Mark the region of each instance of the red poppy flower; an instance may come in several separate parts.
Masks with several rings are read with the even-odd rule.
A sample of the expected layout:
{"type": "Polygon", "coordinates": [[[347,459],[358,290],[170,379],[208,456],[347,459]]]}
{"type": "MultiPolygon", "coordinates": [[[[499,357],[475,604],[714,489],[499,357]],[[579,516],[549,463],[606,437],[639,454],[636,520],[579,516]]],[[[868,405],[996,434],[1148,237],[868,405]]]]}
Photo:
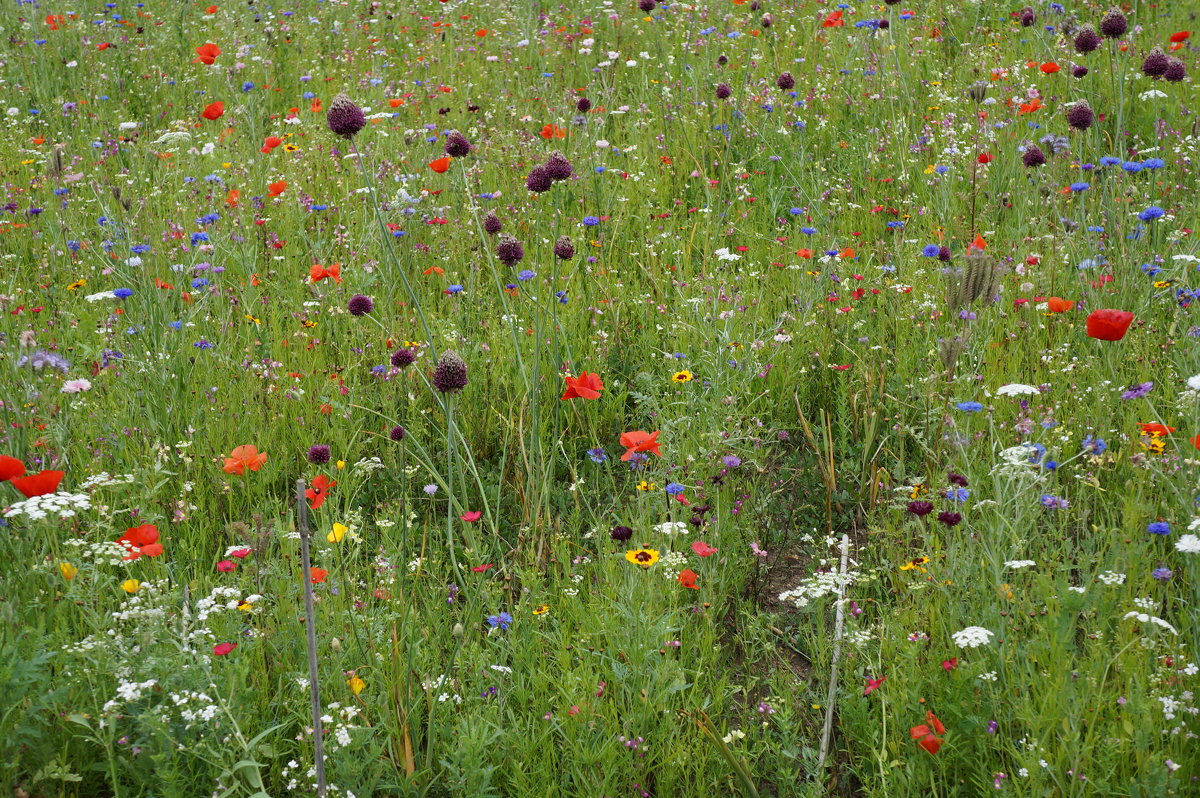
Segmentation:
{"type": "Polygon", "coordinates": [[[218,9],[218,5],[211,5],[206,8],[205,13],[210,15],[216,13],[218,9]]]}
{"type": "Polygon", "coordinates": [[[948,672],[957,668],[958,666],[958,661],[956,656],[950,659],[942,662],[941,664],[944,670],[948,672]]]}
{"type": "Polygon", "coordinates": [[[310,278],[313,283],[319,282],[324,279],[328,278],[333,279],[335,283],[342,283],[340,276],[340,264],[336,263],[327,268],[318,264],[310,267],[310,278]]]}
{"type": "Polygon", "coordinates": [[[1056,297],[1050,297],[1047,302],[1047,308],[1052,313],[1062,313],[1070,311],[1076,304],[1074,301],[1066,300],[1056,297]]]}
{"type": "Polygon", "coordinates": [[[326,581],[328,574],[328,570],[317,567],[310,567],[310,579],[313,584],[318,584],[326,581]]]}
{"type": "Polygon", "coordinates": [[[565,129],[556,126],[552,124],[546,124],[540,132],[541,137],[545,139],[560,138],[565,138],[566,134],[565,129]]]}
{"type": "Polygon", "coordinates": [[[842,10],[837,10],[827,16],[822,22],[822,27],[825,28],[839,27],[844,26],[844,22],[842,18],[843,14],[842,10]]]}
{"type": "Polygon", "coordinates": [[[207,43],[196,48],[195,51],[198,55],[197,59],[193,59],[193,63],[200,62],[206,65],[213,65],[217,56],[221,55],[221,49],[216,45],[211,43],[207,43]]]}
{"type": "Polygon", "coordinates": [[[273,197],[278,197],[285,191],[288,186],[287,181],[281,181],[283,180],[269,184],[268,189],[268,196],[273,197]]]}
{"type": "Polygon", "coordinates": [[[699,588],[696,582],[698,575],[690,569],[685,569],[678,575],[678,581],[681,586],[685,588],[698,590],[699,588]]]}
{"type": "Polygon", "coordinates": [[[718,549],[710,546],[705,541],[696,541],[691,544],[691,547],[694,553],[701,557],[706,557],[710,556],[718,551],[718,549]]]}
{"type": "Polygon", "coordinates": [[[977,157],[977,162],[982,165],[986,165],[994,160],[994,156],[987,152],[982,152],[977,157]]]}
{"type": "Polygon", "coordinates": [[[868,678],[866,681],[866,686],[862,695],[866,696],[880,687],[887,677],[885,675],[874,679],[868,678]]]}
{"type": "Polygon", "coordinates": [[[1154,437],[1164,437],[1175,431],[1175,428],[1164,425],[1160,423],[1140,423],[1138,426],[1140,432],[1144,435],[1148,435],[1154,437]]]}
{"type": "Polygon", "coordinates": [[[1190,31],[1180,31],[1175,33],[1173,33],[1169,38],[1170,43],[1180,43],[1190,38],[1190,31]]]}
{"type": "Polygon", "coordinates": [[[277,136],[271,135],[264,139],[263,152],[268,152],[281,145],[283,142],[281,138],[277,136]]]}
{"type": "Polygon", "coordinates": [[[1098,309],[1089,314],[1086,320],[1086,331],[1088,336],[1099,340],[1116,341],[1123,339],[1135,316],[1130,312],[1111,309],[1098,309]]]}
{"type": "Polygon", "coordinates": [[[565,376],[566,388],[560,399],[565,400],[580,398],[588,400],[594,400],[599,398],[604,386],[598,374],[584,371],[577,377],[565,376]]]}
{"type": "Polygon", "coordinates": [[[1018,115],[1023,114],[1032,113],[1042,108],[1043,105],[1040,97],[1035,97],[1031,103],[1024,103],[1019,105],[1018,115]]]}
{"type": "Polygon", "coordinates": [[[31,498],[54,493],[65,475],[65,471],[55,470],[43,470],[38,473],[26,476],[15,476],[10,478],[10,483],[27,498],[31,498]]]}
{"type": "Polygon", "coordinates": [[[917,725],[910,729],[910,735],[912,739],[917,740],[919,745],[932,755],[937,753],[944,741],[943,739],[934,735],[946,733],[945,727],[931,711],[926,711],[926,724],[917,725]]]}
{"type": "Polygon", "coordinates": [[[136,527],[129,528],[116,542],[126,548],[129,552],[125,555],[124,560],[136,560],[142,556],[157,557],[163,553],[163,547],[159,540],[159,532],[153,524],[144,524],[136,527]]]}
{"type": "Polygon", "coordinates": [[[967,248],[968,253],[973,249],[981,251],[986,250],[987,244],[986,240],[978,233],[975,238],[967,248]]]}
{"type": "Polygon", "coordinates": [[[1060,71],[1060,66],[1054,61],[1042,63],[1040,66],[1040,71],[1046,74],[1052,74],[1060,71]]]}
{"type": "Polygon", "coordinates": [[[472,567],[472,571],[477,573],[481,573],[485,572],[493,567],[493,563],[487,563],[472,567]]]}
{"type": "Polygon", "coordinates": [[[242,475],[248,467],[249,471],[257,472],[267,460],[267,454],[259,452],[255,446],[249,445],[235,447],[229,458],[225,458],[224,471],[229,474],[242,475]]]}
{"type": "Polygon", "coordinates": [[[481,511],[469,511],[460,516],[461,520],[470,523],[478,521],[482,515],[481,511]]]}
{"type": "Polygon", "coordinates": [[[451,158],[447,156],[444,156],[429,163],[428,166],[435,172],[440,174],[445,172],[449,169],[451,162],[451,158]]]}
{"type": "Polygon", "coordinates": [[[212,121],[219,119],[224,114],[225,108],[223,101],[216,101],[206,106],[200,115],[205,119],[212,121]]]}
{"type": "Polygon", "coordinates": [[[635,452],[651,452],[661,457],[660,445],[657,440],[659,430],[649,434],[645,431],[624,432],[620,437],[620,444],[628,449],[621,457],[621,461],[629,461],[635,452]]]}
{"type": "Polygon", "coordinates": [[[338,483],[322,473],[313,479],[312,486],[305,491],[306,497],[311,500],[311,508],[315,510],[320,508],[323,504],[327,496],[328,490],[338,483]]]}
{"type": "Polygon", "coordinates": [[[4,455],[0,457],[0,482],[7,481],[15,477],[19,477],[25,474],[25,467],[22,461],[10,456],[4,455]]]}
{"type": "Polygon", "coordinates": [[[219,656],[223,656],[229,654],[237,647],[237,643],[225,642],[227,643],[221,643],[214,645],[212,650],[214,655],[219,656]]]}

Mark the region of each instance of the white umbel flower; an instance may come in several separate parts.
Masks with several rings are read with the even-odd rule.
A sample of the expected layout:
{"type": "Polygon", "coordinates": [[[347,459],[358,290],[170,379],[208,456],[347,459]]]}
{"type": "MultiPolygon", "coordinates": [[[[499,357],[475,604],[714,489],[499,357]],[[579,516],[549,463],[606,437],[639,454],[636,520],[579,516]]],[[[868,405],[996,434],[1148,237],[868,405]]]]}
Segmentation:
{"type": "Polygon", "coordinates": [[[952,634],[953,640],[959,648],[973,648],[988,644],[994,633],[987,629],[979,626],[971,626],[952,634]]]}

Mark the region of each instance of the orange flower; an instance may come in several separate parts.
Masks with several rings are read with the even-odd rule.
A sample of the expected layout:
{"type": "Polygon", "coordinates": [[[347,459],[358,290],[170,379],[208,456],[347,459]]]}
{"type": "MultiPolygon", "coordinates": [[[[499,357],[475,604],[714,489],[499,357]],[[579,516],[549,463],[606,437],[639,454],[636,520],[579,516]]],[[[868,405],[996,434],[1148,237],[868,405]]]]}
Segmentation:
{"type": "Polygon", "coordinates": [[[1141,423],[1138,425],[1141,433],[1153,437],[1161,437],[1166,436],[1175,431],[1174,427],[1167,426],[1160,423],[1141,423]]]}
{"type": "Polygon", "coordinates": [[[216,13],[218,9],[218,5],[211,5],[206,8],[205,13],[210,15],[216,13]]]}
{"type": "Polygon", "coordinates": [[[216,59],[221,53],[220,47],[212,43],[207,43],[194,49],[198,55],[197,59],[193,59],[193,63],[200,62],[206,65],[213,65],[216,59]]]}
{"type": "Polygon", "coordinates": [[[316,567],[310,567],[310,578],[312,583],[316,584],[325,582],[328,575],[328,570],[316,567]]]}
{"type": "Polygon", "coordinates": [[[205,107],[201,114],[202,117],[210,121],[214,121],[220,118],[225,113],[225,104],[221,101],[216,101],[205,107]]]}
{"type": "Polygon", "coordinates": [[[116,542],[128,550],[123,559],[128,560],[136,560],[142,556],[157,557],[163,553],[163,547],[159,540],[159,532],[153,524],[145,524],[135,527],[129,528],[116,542]]]}
{"type": "Polygon", "coordinates": [[[452,159],[446,155],[429,163],[428,166],[435,172],[440,174],[446,172],[449,168],[452,159]]]}
{"type": "Polygon", "coordinates": [[[825,28],[839,27],[844,26],[844,22],[842,18],[843,14],[842,10],[837,10],[827,16],[822,23],[822,27],[825,28]]]}
{"type": "Polygon", "coordinates": [[[319,113],[323,110],[322,101],[318,98],[314,98],[310,106],[310,111],[314,113],[319,113]]]}
{"type": "Polygon", "coordinates": [[[1031,103],[1024,103],[1019,106],[1018,115],[1035,112],[1043,107],[1042,102],[1040,97],[1035,97],[1031,103]]]}
{"type": "Polygon", "coordinates": [[[288,186],[287,181],[279,180],[268,185],[268,196],[273,197],[278,197],[285,191],[288,186]]]}
{"type": "Polygon", "coordinates": [[[1190,31],[1180,31],[1175,33],[1173,33],[1169,38],[1170,43],[1180,43],[1190,38],[1190,31]]]}
{"type": "Polygon", "coordinates": [[[982,251],[986,250],[987,243],[981,234],[977,234],[975,238],[967,249],[968,253],[973,250],[977,250],[982,251]]]}
{"type": "Polygon", "coordinates": [[[650,452],[661,457],[660,445],[657,439],[659,431],[651,433],[644,431],[632,431],[623,433],[620,437],[620,445],[627,447],[627,451],[621,456],[621,461],[629,461],[635,452],[646,453],[650,452]]]}
{"type": "Polygon", "coordinates": [[[320,508],[327,497],[328,490],[337,484],[337,482],[322,474],[315,477],[310,488],[306,489],[305,494],[307,498],[311,501],[311,508],[315,510],[320,508]]]}
{"type": "Polygon", "coordinates": [[[565,138],[566,134],[565,129],[559,128],[552,124],[546,124],[539,133],[544,139],[561,138],[565,138]]]}
{"type": "Polygon", "coordinates": [[[837,255],[840,258],[852,259],[856,257],[856,254],[854,249],[850,247],[847,247],[837,255]]]}
{"type": "Polygon", "coordinates": [[[917,725],[910,729],[910,735],[912,739],[917,740],[919,745],[932,755],[937,753],[944,741],[943,739],[934,735],[944,734],[946,730],[944,726],[931,711],[926,711],[926,724],[917,725]]]}
{"type": "Polygon", "coordinates": [[[260,453],[254,445],[243,445],[235,448],[229,457],[225,459],[224,470],[228,474],[243,475],[248,467],[250,471],[257,472],[267,460],[268,454],[260,453]]]}
{"type": "Polygon", "coordinates": [[[486,29],[479,29],[475,31],[475,36],[481,38],[487,35],[489,31],[486,29]]]}
{"type": "Polygon", "coordinates": [[[565,376],[566,388],[560,399],[565,400],[577,398],[592,400],[600,398],[600,393],[604,387],[598,374],[584,371],[577,377],[565,376]]]}
{"type": "Polygon", "coordinates": [[[811,259],[813,255],[812,249],[807,248],[803,248],[797,251],[796,250],[796,255],[804,259],[811,259]]]}
{"type": "Polygon", "coordinates": [[[310,267],[310,280],[315,283],[327,278],[333,279],[335,283],[342,283],[340,276],[340,264],[336,263],[327,268],[316,264],[310,267]]]}
{"type": "Polygon", "coordinates": [[[279,146],[283,143],[280,137],[271,135],[266,138],[260,152],[264,153],[270,153],[275,148],[279,146]]]}
{"type": "Polygon", "coordinates": [[[1075,305],[1075,301],[1066,300],[1056,297],[1049,297],[1047,304],[1048,310],[1052,313],[1063,313],[1071,310],[1075,305]]]}
{"type": "Polygon", "coordinates": [[[240,195],[240,191],[236,189],[232,189],[227,193],[226,205],[232,208],[237,206],[240,195]]]}
{"type": "Polygon", "coordinates": [[[685,569],[678,575],[678,582],[682,587],[692,589],[698,590],[699,588],[696,582],[698,575],[690,569],[685,569]]]}

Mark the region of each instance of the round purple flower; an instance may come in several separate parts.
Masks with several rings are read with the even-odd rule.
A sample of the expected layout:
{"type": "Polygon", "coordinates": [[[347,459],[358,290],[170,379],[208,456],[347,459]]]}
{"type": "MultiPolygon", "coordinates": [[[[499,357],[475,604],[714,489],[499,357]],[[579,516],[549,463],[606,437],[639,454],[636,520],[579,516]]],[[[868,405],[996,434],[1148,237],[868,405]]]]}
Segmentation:
{"type": "Polygon", "coordinates": [[[1160,47],[1157,46],[1152,49],[1143,62],[1142,69],[1143,73],[1147,76],[1156,79],[1163,77],[1166,73],[1170,65],[1170,59],[1163,51],[1160,47]]]}
{"type": "Polygon", "coordinates": [[[949,262],[951,259],[951,252],[948,246],[944,245],[939,246],[938,260],[944,262],[949,262]]]}
{"type": "Polygon", "coordinates": [[[350,314],[359,318],[372,312],[374,307],[372,298],[359,294],[355,294],[349,301],[347,307],[350,314]]]}
{"type": "Polygon", "coordinates": [[[719,66],[723,66],[727,65],[729,60],[727,56],[722,55],[717,58],[717,63],[719,66]]]}
{"type": "Polygon", "coordinates": [[[953,527],[957,525],[961,522],[962,518],[961,514],[947,511],[938,512],[937,519],[939,521],[948,527],[953,527]]]}
{"type": "Polygon", "coordinates": [[[545,165],[542,167],[546,172],[552,181],[557,182],[568,179],[573,174],[573,167],[567,159],[561,152],[555,151],[549,157],[545,165]]]}
{"type": "Polygon", "coordinates": [[[791,91],[795,85],[795,80],[790,72],[784,72],[777,77],[776,84],[778,88],[784,91],[791,91]]]}
{"type": "Polygon", "coordinates": [[[1125,16],[1118,8],[1113,8],[1107,12],[1101,20],[1099,27],[1100,31],[1105,37],[1112,38],[1116,38],[1122,36],[1127,30],[1128,24],[1125,16]]]}
{"type": "Polygon", "coordinates": [[[528,190],[537,193],[542,193],[550,190],[553,184],[553,180],[549,172],[545,166],[536,166],[530,172],[526,180],[526,186],[528,190]]]}
{"type": "Polygon", "coordinates": [[[949,472],[947,478],[949,483],[963,487],[968,487],[968,481],[965,476],[954,472],[949,472]]]}
{"type": "Polygon", "coordinates": [[[391,364],[397,368],[403,368],[412,364],[416,358],[416,353],[412,348],[404,347],[393,352],[390,358],[391,364]]]}
{"type": "Polygon", "coordinates": [[[485,232],[490,235],[494,235],[500,232],[503,228],[503,224],[493,209],[488,211],[482,222],[485,232]]]}
{"type": "Polygon", "coordinates": [[[1092,25],[1086,24],[1079,30],[1074,39],[1074,45],[1077,52],[1086,54],[1095,51],[1103,41],[1101,36],[1097,33],[1092,25]]]}
{"type": "Polygon", "coordinates": [[[1186,66],[1182,60],[1174,57],[1170,57],[1167,67],[1163,74],[1163,78],[1169,82],[1181,82],[1186,76],[1186,66]]]}
{"type": "Polygon", "coordinates": [[[656,0],[638,0],[638,7],[642,12],[647,13],[651,12],[657,6],[656,0]]]}
{"type": "Polygon", "coordinates": [[[394,426],[389,433],[389,437],[392,441],[399,442],[403,440],[406,436],[406,430],[401,426],[394,426]]]}
{"type": "Polygon", "coordinates": [[[631,539],[633,535],[633,530],[626,526],[617,525],[619,526],[614,526],[610,533],[610,536],[614,541],[621,542],[627,541],[631,539]]]}
{"type": "Polygon", "coordinates": [[[1037,17],[1035,11],[1029,6],[1022,8],[1018,15],[1020,22],[1023,27],[1031,27],[1036,21],[1037,17]]]}
{"type": "Polygon", "coordinates": [[[524,255],[523,247],[515,237],[506,234],[500,236],[496,251],[497,258],[507,266],[511,266],[523,259],[524,255]]]}
{"type": "Polygon", "coordinates": [[[1091,126],[1094,120],[1094,113],[1087,100],[1080,100],[1069,107],[1066,113],[1066,118],[1070,127],[1076,130],[1085,130],[1091,126]]]}
{"type": "Polygon", "coordinates": [[[569,260],[575,255],[575,248],[569,236],[563,235],[557,239],[553,247],[553,251],[556,257],[562,260],[569,260]]]}
{"type": "Polygon", "coordinates": [[[474,148],[462,133],[455,131],[448,135],[445,143],[444,150],[445,154],[454,158],[466,157],[474,148]]]}
{"type": "Polygon", "coordinates": [[[1072,66],[1072,76],[1078,79],[1082,78],[1088,74],[1089,70],[1086,66],[1076,64],[1072,66]]]}
{"type": "Polygon", "coordinates": [[[586,97],[580,97],[576,104],[577,110],[581,113],[586,113],[591,109],[592,105],[591,101],[586,97]]]}
{"type": "Polygon", "coordinates": [[[931,512],[935,508],[931,502],[920,500],[909,501],[907,508],[908,512],[919,517],[923,517],[931,512]]]}
{"type": "Polygon", "coordinates": [[[435,367],[432,379],[433,388],[442,393],[456,393],[462,390],[468,383],[468,372],[467,365],[459,355],[452,350],[448,350],[440,356],[435,367]]]}
{"type": "Polygon", "coordinates": [[[331,451],[328,445],[319,444],[311,446],[307,453],[307,458],[310,463],[318,465],[325,464],[329,462],[331,455],[331,451]]]}
{"type": "Polygon", "coordinates": [[[340,93],[332,101],[327,111],[327,123],[330,130],[335,134],[349,139],[358,133],[366,124],[365,114],[345,93],[340,93]]]}
{"type": "Polygon", "coordinates": [[[715,95],[718,100],[724,100],[729,98],[733,92],[728,83],[721,83],[716,86],[715,95]]]}
{"type": "Polygon", "coordinates": [[[1046,164],[1046,158],[1044,152],[1036,145],[1031,144],[1022,155],[1022,163],[1028,168],[1033,168],[1046,164]]]}

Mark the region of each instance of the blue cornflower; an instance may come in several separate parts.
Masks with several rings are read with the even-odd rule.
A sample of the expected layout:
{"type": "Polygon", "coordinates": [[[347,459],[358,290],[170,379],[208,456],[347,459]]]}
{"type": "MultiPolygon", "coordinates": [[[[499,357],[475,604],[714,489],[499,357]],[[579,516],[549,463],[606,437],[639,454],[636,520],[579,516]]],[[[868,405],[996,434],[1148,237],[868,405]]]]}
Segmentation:
{"type": "Polygon", "coordinates": [[[1082,192],[1087,190],[1091,187],[1089,183],[1080,181],[1072,183],[1069,187],[1072,192],[1082,192]]]}
{"type": "Polygon", "coordinates": [[[793,207],[789,209],[789,214],[796,216],[801,215],[804,213],[803,209],[798,207],[793,207]]]}
{"type": "Polygon", "coordinates": [[[517,276],[519,280],[523,281],[527,281],[534,278],[537,274],[531,270],[527,269],[524,269],[519,272],[517,276]]]}
{"type": "Polygon", "coordinates": [[[191,284],[192,288],[196,289],[200,289],[205,287],[209,285],[210,281],[205,278],[199,277],[192,279],[191,284]]]}
{"type": "Polygon", "coordinates": [[[251,82],[247,81],[242,84],[241,91],[244,93],[251,91],[256,86],[251,82]]]}
{"type": "Polygon", "coordinates": [[[1155,276],[1161,272],[1161,268],[1151,263],[1143,263],[1139,268],[1146,274],[1149,276],[1155,276]]]}
{"type": "Polygon", "coordinates": [[[685,487],[679,483],[671,482],[666,485],[664,489],[667,494],[673,496],[678,495],[684,492],[685,487]]]}
{"type": "Polygon", "coordinates": [[[191,234],[190,239],[192,246],[196,246],[200,243],[208,242],[210,240],[207,232],[200,231],[202,232],[195,232],[191,234]]]}
{"type": "Polygon", "coordinates": [[[935,167],[935,172],[938,174],[945,174],[949,171],[949,167],[945,165],[939,165],[935,167]]]}
{"type": "Polygon", "coordinates": [[[1171,569],[1164,567],[1160,567],[1153,570],[1151,574],[1152,578],[1164,582],[1170,580],[1173,576],[1173,572],[1171,569]]]}
{"type": "Polygon", "coordinates": [[[960,502],[964,502],[969,498],[970,492],[967,488],[960,488],[948,488],[945,493],[945,497],[951,501],[960,502]]]}
{"type": "Polygon", "coordinates": [[[1146,169],[1154,170],[1166,167],[1165,166],[1165,161],[1161,158],[1154,157],[1146,160],[1142,162],[1142,167],[1146,169]]]}
{"type": "Polygon", "coordinates": [[[566,290],[560,290],[555,293],[556,298],[557,297],[560,304],[567,304],[569,300],[568,293],[566,290]]]}
{"type": "Polygon", "coordinates": [[[1104,167],[1118,165],[1122,163],[1121,159],[1111,156],[1104,156],[1099,159],[1100,166],[1104,167]]]}
{"type": "Polygon", "coordinates": [[[150,245],[142,244],[139,244],[131,246],[131,252],[135,254],[143,254],[150,251],[151,249],[150,245]]]}
{"type": "Polygon", "coordinates": [[[817,229],[812,227],[802,227],[801,231],[803,234],[811,236],[817,232],[817,229]]]}
{"type": "Polygon", "coordinates": [[[114,290],[114,294],[117,298],[122,299],[130,297],[133,293],[132,289],[126,287],[122,287],[114,290]]]}
{"type": "Polygon", "coordinates": [[[1107,449],[1107,444],[1103,439],[1088,435],[1083,440],[1080,448],[1084,451],[1094,455],[1102,455],[1107,449]]]}
{"type": "Polygon", "coordinates": [[[604,463],[607,459],[607,455],[605,451],[602,447],[597,447],[587,450],[587,453],[592,462],[597,463],[604,463]]]}
{"type": "Polygon", "coordinates": [[[902,229],[904,226],[904,222],[897,220],[887,221],[887,227],[891,229],[902,229]]]}
{"type": "Polygon", "coordinates": [[[1129,173],[1137,173],[1142,170],[1142,166],[1140,163],[1127,161],[1121,164],[1123,170],[1129,173]]]}
{"type": "Polygon", "coordinates": [[[1045,507],[1051,509],[1067,509],[1070,503],[1065,499],[1049,494],[1043,494],[1040,499],[1041,504],[1045,507]]]}
{"type": "Polygon", "coordinates": [[[1040,463],[1046,454],[1046,450],[1045,446],[1039,443],[1029,443],[1028,446],[1034,450],[1034,453],[1028,458],[1028,462],[1035,464],[1040,463]]]}
{"type": "Polygon", "coordinates": [[[956,404],[957,409],[965,412],[972,413],[978,412],[982,410],[983,406],[981,403],[973,401],[966,401],[956,404]]]}
{"type": "Polygon", "coordinates": [[[513,621],[513,617],[508,612],[501,612],[501,613],[487,617],[488,624],[493,628],[499,628],[503,630],[508,630],[513,621]]]}
{"type": "Polygon", "coordinates": [[[938,256],[940,251],[939,245],[933,244],[928,244],[922,248],[922,256],[929,258],[934,258],[938,256]]]}
{"type": "Polygon", "coordinates": [[[210,349],[214,348],[214,344],[206,340],[200,340],[193,344],[194,347],[200,349],[210,349]]]}
{"type": "Polygon", "coordinates": [[[182,321],[178,320],[168,322],[168,326],[175,330],[180,330],[182,326],[182,321]]]}
{"type": "Polygon", "coordinates": [[[463,286],[459,284],[452,284],[446,289],[447,293],[454,295],[460,293],[464,290],[463,286]]]}
{"type": "Polygon", "coordinates": [[[1167,522],[1159,521],[1150,523],[1147,527],[1147,532],[1151,534],[1160,535],[1164,536],[1170,534],[1170,524],[1167,522]]]}
{"type": "Polygon", "coordinates": [[[1138,218],[1142,221],[1149,221],[1160,218],[1165,214],[1165,210],[1158,206],[1149,206],[1138,214],[1138,218]]]}
{"type": "Polygon", "coordinates": [[[600,219],[595,216],[590,215],[583,218],[582,223],[587,226],[595,226],[600,224],[600,219]]]}

